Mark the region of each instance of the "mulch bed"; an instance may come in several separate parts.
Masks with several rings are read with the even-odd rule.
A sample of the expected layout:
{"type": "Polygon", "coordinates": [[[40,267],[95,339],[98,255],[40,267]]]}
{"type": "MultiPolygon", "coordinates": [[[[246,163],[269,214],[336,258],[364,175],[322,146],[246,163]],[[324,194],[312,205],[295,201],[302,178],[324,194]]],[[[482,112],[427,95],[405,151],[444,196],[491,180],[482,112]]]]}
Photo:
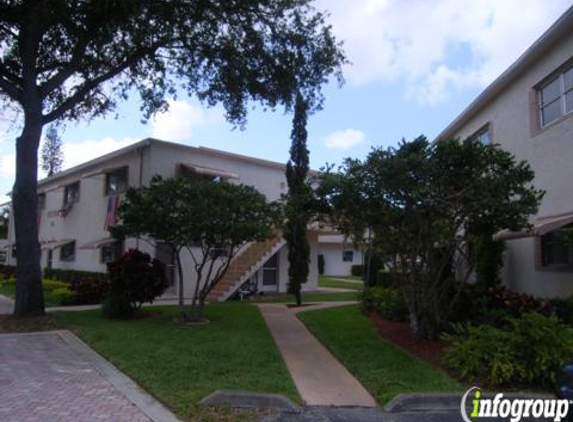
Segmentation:
{"type": "Polygon", "coordinates": [[[397,322],[385,320],[375,314],[370,314],[369,317],[375,325],[381,337],[390,342],[408,351],[423,360],[437,367],[444,368],[441,360],[446,348],[446,344],[442,341],[437,341],[421,340],[413,337],[409,322],[397,322]]]}

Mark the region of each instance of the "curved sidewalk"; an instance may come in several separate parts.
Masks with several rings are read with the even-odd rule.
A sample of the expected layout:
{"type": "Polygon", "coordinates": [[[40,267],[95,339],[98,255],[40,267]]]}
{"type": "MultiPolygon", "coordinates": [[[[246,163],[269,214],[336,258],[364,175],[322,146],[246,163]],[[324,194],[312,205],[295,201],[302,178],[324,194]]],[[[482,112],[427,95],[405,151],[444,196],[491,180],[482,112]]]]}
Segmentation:
{"type": "Polygon", "coordinates": [[[299,312],[345,305],[355,302],[331,302],[313,306],[289,309],[285,304],[258,304],[261,312],[284,359],[288,369],[301,396],[308,406],[348,406],[371,407],[377,406],[375,400],[341,363],[310,333],[296,315],[299,312]]]}

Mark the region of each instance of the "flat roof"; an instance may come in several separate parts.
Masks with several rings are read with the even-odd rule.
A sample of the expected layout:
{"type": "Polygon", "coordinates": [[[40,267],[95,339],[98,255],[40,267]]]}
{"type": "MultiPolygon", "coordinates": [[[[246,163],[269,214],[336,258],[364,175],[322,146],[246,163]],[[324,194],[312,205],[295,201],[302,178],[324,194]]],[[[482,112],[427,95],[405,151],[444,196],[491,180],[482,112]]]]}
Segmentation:
{"type": "MultiPolygon", "coordinates": [[[[38,187],[66,177],[102,164],[108,161],[140,149],[145,148],[151,145],[160,145],[194,151],[208,155],[230,159],[255,164],[266,167],[285,170],[286,164],[259,158],[219,150],[201,146],[197,147],[151,138],[146,138],[133,144],[96,158],[45,178],[38,181],[38,187]]],[[[315,171],[310,170],[311,173],[315,171]]]]}

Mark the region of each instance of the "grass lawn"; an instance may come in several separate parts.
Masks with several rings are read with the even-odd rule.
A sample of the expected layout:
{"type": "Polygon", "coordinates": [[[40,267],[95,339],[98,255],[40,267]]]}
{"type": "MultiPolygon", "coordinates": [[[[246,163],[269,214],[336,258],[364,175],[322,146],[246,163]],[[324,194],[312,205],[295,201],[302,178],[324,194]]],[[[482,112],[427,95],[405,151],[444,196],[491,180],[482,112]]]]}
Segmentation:
{"type": "MultiPolygon", "coordinates": [[[[358,292],[347,292],[325,293],[306,293],[302,292],[302,299],[303,303],[318,302],[345,301],[353,301],[358,300],[358,292]]],[[[294,296],[289,294],[272,296],[262,297],[258,297],[252,301],[254,302],[261,303],[287,303],[291,302],[294,303],[294,296]]]]}
{"type": "MultiPolygon", "coordinates": [[[[206,316],[211,322],[204,325],[185,326],[172,323],[178,312],[175,307],[160,307],[146,308],[144,317],[128,321],[112,321],[102,318],[101,311],[59,312],[44,318],[31,319],[30,323],[37,329],[43,326],[48,329],[65,328],[72,330],[97,351],[185,420],[194,421],[247,421],[251,416],[227,410],[214,411],[197,407],[198,400],[218,389],[235,389],[284,394],[299,402],[298,394],[259,310],[255,306],[242,303],[207,304],[206,316]]],[[[21,324],[23,322],[5,319],[0,325],[21,324]]]]}
{"type": "Polygon", "coordinates": [[[370,320],[361,314],[357,306],[347,306],[343,307],[300,313],[299,317],[309,329],[360,381],[369,391],[381,406],[397,395],[401,393],[426,392],[459,392],[463,389],[457,382],[442,371],[431,366],[399,348],[385,341],[379,336],[370,320]]]}
{"type": "MultiPolygon", "coordinates": [[[[15,298],[15,284],[0,284],[0,294],[7,296],[13,299],[15,298]]],[[[52,298],[52,292],[44,290],[43,294],[44,294],[45,307],[52,307],[59,306],[52,298]]]]}
{"type": "Polygon", "coordinates": [[[319,287],[334,288],[342,288],[356,290],[363,290],[363,284],[359,284],[354,282],[347,282],[336,279],[331,278],[327,276],[320,276],[318,283],[319,287]]]}

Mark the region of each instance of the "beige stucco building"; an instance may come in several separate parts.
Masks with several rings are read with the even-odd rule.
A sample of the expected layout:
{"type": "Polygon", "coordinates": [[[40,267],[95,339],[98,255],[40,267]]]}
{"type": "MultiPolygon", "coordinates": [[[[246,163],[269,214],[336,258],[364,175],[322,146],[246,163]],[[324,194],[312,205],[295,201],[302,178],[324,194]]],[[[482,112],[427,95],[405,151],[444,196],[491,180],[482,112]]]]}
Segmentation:
{"type": "Polygon", "coordinates": [[[534,187],[547,191],[538,213],[532,220],[535,229],[528,233],[499,232],[498,238],[507,240],[503,280],[512,289],[545,297],[573,295],[573,248],[565,242],[564,232],[573,222],[573,9],[572,7],[508,69],[476,98],[436,139],[443,139],[476,137],[484,142],[492,142],[515,155],[516,159],[529,161],[535,172],[534,187]]]}
{"type": "MultiPolygon", "coordinates": [[[[131,239],[119,243],[110,237],[106,226],[114,224],[115,210],[127,186],[146,186],[155,174],[163,177],[188,176],[225,179],[231,183],[241,183],[255,187],[271,201],[276,200],[287,191],[284,164],[201,147],[197,148],[153,139],[145,139],[135,144],[41,180],[38,184],[39,206],[39,238],[42,250],[41,267],[106,272],[106,264],[127,249],[136,247],[167,264],[170,286],[164,298],[176,297],[177,293],[177,275],[173,268],[173,257],[168,248],[160,242],[131,239]]],[[[268,293],[286,292],[288,277],[287,246],[280,235],[269,241],[245,245],[233,261],[226,276],[210,296],[210,300],[226,300],[247,281],[257,285],[259,290],[268,293]]],[[[318,231],[309,230],[308,234],[311,245],[311,259],[309,279],[302,290],[316,290],[318,283],[318,272],[316,263],[318,231]]],[[[195,282],[191,258],[188,253],[181,253],[185,276],[184,293],[191,292],[195,282]]],[[[10,250],[14,243],[14,230],[11,224],[8,239],[7,264],[15,265],[16,257],[10,250]]]]}

